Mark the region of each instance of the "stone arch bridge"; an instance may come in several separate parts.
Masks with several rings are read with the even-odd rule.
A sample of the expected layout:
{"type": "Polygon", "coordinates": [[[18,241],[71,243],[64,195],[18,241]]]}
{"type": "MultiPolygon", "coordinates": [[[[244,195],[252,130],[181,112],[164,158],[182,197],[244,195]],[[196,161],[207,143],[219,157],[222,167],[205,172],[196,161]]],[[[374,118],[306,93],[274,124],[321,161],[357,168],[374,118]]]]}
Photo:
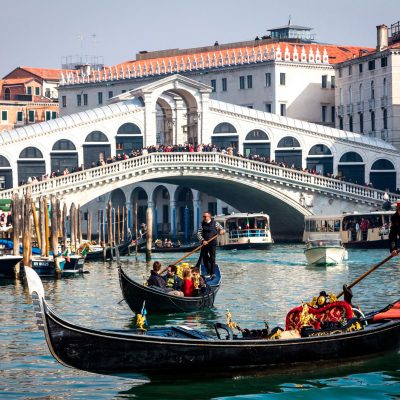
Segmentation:
{"type": "MultiPolygon", "coordinates": [[[[135,183],[147,181],[182,184],[217,197],[238,209],[249,212],[263,211],[271,215],[271,227],[275,237],[299,238],[302,232],[304,216],[314,214],[338,214],[349,210],[363,212],[382,207],[384,192],[379,190],[304,172],[216,152],[203,153],[154,153],[129,159],[18,187],[0,192],[0,198],[10,198],[17,192],[21,197],[30,187],[34,200],[42,195],[56,195],[66,204],[74,203],[83,205],[98,197],[117,189],[121,189],[135,183]]],[[[390,195],[391,202],[397,200],[396,195],[390,195]]]]}

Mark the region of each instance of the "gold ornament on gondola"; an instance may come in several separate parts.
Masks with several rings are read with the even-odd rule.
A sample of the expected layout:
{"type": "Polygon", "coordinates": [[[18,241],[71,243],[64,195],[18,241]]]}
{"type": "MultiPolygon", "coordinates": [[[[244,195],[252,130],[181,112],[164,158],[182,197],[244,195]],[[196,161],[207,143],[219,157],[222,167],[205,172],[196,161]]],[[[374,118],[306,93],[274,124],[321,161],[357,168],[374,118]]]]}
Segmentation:
{"type": "Polygon", "coordinates": [[[142,314],[137,314],[136,317],[136,325],[139,330],[146,331],[145,324],[146,319],[145,318],[142,314]]]}
{"type": "Polygon", "coordinates": [[[232,316],[229,310],[230,309],[227,309],[226,318],[226,324],[229,328],[233,329],[235,328],[241,331],[241,329],[237,324],[237,323],[232,321],[232,316]]]}

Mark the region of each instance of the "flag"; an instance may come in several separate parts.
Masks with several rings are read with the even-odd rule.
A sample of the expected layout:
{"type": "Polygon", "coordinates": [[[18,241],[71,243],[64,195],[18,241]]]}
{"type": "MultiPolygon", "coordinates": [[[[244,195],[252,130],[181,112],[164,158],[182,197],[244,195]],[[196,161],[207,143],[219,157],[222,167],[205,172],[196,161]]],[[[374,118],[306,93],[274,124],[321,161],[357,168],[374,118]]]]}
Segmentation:
{"type": "Polygon", "coordinates": [[[143,305],[141,311],[142,312],[136,315],[136,325],[139,330],[146,331],[146,330],[148,326],[146,315],[147,315],[147,311],[145,307],[145,302],[144,300],[143,305]]]}
{"type": "Polygon", "coordinates": [[[144,301],[142,306],[141,315],[143,316],[145,325],[146,327],[148,326],[147,319],[146,314],[147,316],[147,311],[145,307],[145,301],[144,301]]]}
{"type": "Polygon", "coordinates": [[[83,250],[81,252],[81,256],[84,257],[85,257],[88,252],[88,250],[89,250],[87,246],[85,246],[83,250]]]}

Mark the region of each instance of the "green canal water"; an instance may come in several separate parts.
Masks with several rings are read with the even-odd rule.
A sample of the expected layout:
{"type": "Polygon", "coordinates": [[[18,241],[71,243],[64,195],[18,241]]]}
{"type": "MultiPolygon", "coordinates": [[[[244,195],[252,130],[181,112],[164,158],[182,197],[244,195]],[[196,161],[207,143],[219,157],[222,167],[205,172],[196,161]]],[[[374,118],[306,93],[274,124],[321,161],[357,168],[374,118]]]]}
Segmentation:
{"type": "MultiPolygon", "coordinates": [[[[0,286],[0,399],[244,399],[400,399],[400,353],[396,352],[369,360],[346,362],[339,360],[323,365],[309,365],[289,370],[275,369],[235,373],[223,371],[217,374],[203,373],[188,377],[178,374],[154,380],[144,375],[109,376],[88,373],[63,367],[52,358],[45,343],[43,333],[36,329],[34,314],[25,286],[20,281],[1,281],[0,286]]],[[[349,259],[342,265],[321,268],[306,266],[302,244],[290,245],[276,245],[269,251],[219,251],[217,257],[223,276],[222,286],[217,296],[214,309],[206,312],[160,316],[147,315],[150,326],[185,324],[202,331],[211,332],[215,321],[225,322],[226,309],[230,310],[234,321],[247,328],[262,328],[264,319],[268,321],[270,327],[283,326],[287,311],[323,291],[338,293],[344,283],[349,283],[389,254],[387,250],[349,250],[349,259]]],[[[85,265],[89,273],[79,277],[44,281],[48,301],[61,316],[74,323],[95,328],[128,328],[134,325],[133,314],[121,299],[116,262],[107,263],[98,262],[85,265]]],[[[381,267],[353,288],[354,302],[367,312],[400,298],[400,256],[381,267]]],[[[122,264],[131,276],[142,282],[149,274],[150,268],[144,263],[144,255],[140,254],[137,261],[134,256],[122,258],[122,264]]],[[[182,253],[164,255],[154,254],[152,260],[159,260],[165,265],[180,258],[182,253]]]]}

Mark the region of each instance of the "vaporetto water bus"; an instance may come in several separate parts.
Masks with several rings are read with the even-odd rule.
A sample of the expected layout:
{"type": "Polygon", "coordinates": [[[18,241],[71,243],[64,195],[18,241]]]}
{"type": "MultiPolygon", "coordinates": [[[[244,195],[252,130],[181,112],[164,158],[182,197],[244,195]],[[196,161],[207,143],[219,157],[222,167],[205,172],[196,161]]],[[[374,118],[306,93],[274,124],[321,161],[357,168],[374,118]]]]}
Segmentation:
{"type": "Polygon", "coordinates": [[[388,238],[390,227],[390,218],[394,213],[393,209],[392,211],[373,211],[365,213],[346,213],[335,215],[323,215],[305,216],[305,226],[303,236],[303,241],[308,242],[313,239],[316,233],[322,233],[328,238],[330,237],[335,238],[339,237],[345,247],[366,248],[388,248],[388,238]]]}
{"type": "Polygon", "coordinates": [[[229,215],[219,215],[215,216],[215,220],[221,224],[225,230],[225,234],[217,236],[218,246],[223,249],[268,249],[274,242],[271,235],[270,226],[270,220],[269,215],[262,212],[258,213],[233,213],[229,215]]]}

